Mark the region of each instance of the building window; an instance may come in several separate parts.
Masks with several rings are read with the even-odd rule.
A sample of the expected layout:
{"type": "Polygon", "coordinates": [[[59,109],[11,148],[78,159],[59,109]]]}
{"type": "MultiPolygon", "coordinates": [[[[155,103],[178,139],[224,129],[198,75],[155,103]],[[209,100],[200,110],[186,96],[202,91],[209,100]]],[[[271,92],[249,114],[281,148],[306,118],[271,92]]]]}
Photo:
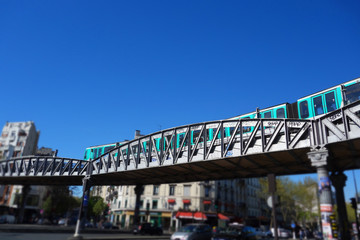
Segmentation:
{"type": "Polygon", "coordinates": [[[190,191],[191,185],[184,185],[184,192],[183,196],[190,196],[190,191]]]}
{"type": "Polygon", "coordinates": [[[127,208],[127,206],[128,200],[125,200],[125,206],[123,207],[127,208]]]}
{"type": "Polygon", "coordinates": [[[158,200],[153,200],[152,203],[152,209],[157,209],[158,207],[158,200]]]}
{"type": "Polygon", "coordinates": [[[143,205],[144,201],[142,200],[140,200],[139,207],[141,209],[143,209],[143,205]]]}
{"type": "Polygon", "coordinates": [[[209,197],[210,196],[210,192],[211,188],[212,187],[206,186],[204,190],[205,190],[205,197],[209,197]]]}
{"type": "Polygon", "coordinates": [[[212,205],[206,204],[204,206],[204,211],[210,211],[210,206],[212,205]]]}
{"type": "Polygon", "coordinates": [[[119,201],[118,204],[118,208],[122,207],[121,206],[121,201],[119,201]]]}
{"type": "Polygon", "coordinates": [[[176,195],[175,194],[175,185],[170,185],[169,191],[169,195],[172,196],[176,195]]]}
{"type": "Polygon", "coordinates": [[[159,195],[159,185],[154,185],[153,188],[153,195],[159,195]]]}

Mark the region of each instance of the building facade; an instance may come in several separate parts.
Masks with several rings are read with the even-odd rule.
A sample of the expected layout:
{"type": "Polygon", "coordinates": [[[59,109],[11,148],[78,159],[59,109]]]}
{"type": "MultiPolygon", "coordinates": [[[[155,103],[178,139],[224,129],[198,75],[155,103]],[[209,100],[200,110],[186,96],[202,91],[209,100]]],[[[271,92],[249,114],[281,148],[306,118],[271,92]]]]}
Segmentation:
{"type": "MultiPolygon", "coordinates": [[[[253,178],[249,179],[239,179],[215,181],[209,181],[182,183],[151,185],[143,186],[143,192],[140,198],[140,222],[150,222],[156,225],[160,225],[165,229],[177,229],[186,223],[199,221],[208,223],[212,225],[225,225],[227,221],[243,221],[250,218],[258,218],[264,214],[262,205],[266,203],[260,199],[257,194],[260,189],[260,184],[258,179],[253,178]]],[[[109,207],[109,211],[107,216],[108,220],[122,228],[131,228],[134,221],[134,213],[136,201],[135,186],[94,186],[90,194],[102,197],[109,207]]],[[[124,143],[125,142],[94,146],[86,149],[84,159],[87,160],[98,157],[117,145],[124,143]]],[[[137,130],[134,137],[135,139],[143,135],[137,130]]]]}
{"type": "MultiPolygon", "coordinates": [[[[3,128],[0,139],[0,160],[32,155],[37,155],[37,146],[40,132],[36,130],[35,124],[31,121],[25,122],[7,122],[3,128]]],[[[23,186],[17,185],[0,185],[0,215],[5,213],[17,216],[23,218],[24,213],[20,213],[21,204],[21,200],[23,193],[23,186]]],[[[29,186],[26,188],[25,203],[25,222],[29,222],[32,216],[38,213],[42,204],[43,197],[46,193],[46,187],[40,186],[29,186]]]]}
{"type": "MultiPolygon", "coordinates": [[[[205,222],[212,225],[225,226],[227,222],[232,221],[243,222],[253,219],[258,219],[264,215],[263,209],[265,202],[258,197],[258,193],[260,186],[258,179],[253,178],[249,179],[239,179],[215,181],[209,181],[182,183],[151,185],[143,186],[143,192],[140,198],[140,222],[150,222],[156,225],[161,226],[165,229],[175,230],[187,223],[194,222],[205,222]]],[[[109,207],[108,220],[122,228],[131,228],[134,221],[134,213],[136,201],[135,186],[99,186],[93,188],[92,195],[101,196],[105,201],[109,207]]]]}

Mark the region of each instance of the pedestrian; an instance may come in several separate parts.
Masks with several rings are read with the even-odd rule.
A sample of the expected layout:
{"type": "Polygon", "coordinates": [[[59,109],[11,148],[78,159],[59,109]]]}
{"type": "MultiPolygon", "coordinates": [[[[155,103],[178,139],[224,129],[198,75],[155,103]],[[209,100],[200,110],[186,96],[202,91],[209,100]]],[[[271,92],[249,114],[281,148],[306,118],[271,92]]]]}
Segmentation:
{"type": "Polygon", "coordinates": [[[301,230],[300,228],[299,235],[300,240],[302,240],[304,236],[304,232],[302,228],[301,230]]]}

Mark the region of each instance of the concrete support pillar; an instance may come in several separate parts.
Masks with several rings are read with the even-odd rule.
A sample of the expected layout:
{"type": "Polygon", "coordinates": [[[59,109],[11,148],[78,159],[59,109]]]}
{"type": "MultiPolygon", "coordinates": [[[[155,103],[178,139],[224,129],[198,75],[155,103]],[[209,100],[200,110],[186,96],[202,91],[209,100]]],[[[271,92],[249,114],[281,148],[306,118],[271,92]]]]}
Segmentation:
{"type": "Polygon", "coordinates": [[[73,237],[68,238],[68,240],[80,240],[84,238],[80,235],[80,228],[81,222],[86,215],[85,213],[87,209],[88,205],[91,184],[89,175],[88,175],[83,178],[83,192],[82,199],[79,211],[79,213],[75,230],[75,233],[73,237]]]}
{"type": "Polygon", "coordinates": [[[344,190],[343,190],[346,184],[347,176],[342,172],[335,172],[337,173],[332,173],[330,177],[332,183],[335,188],[336,192],[336,201],[337,205],[338,221],[338,225],[340,234],[342,239],[345,240],[349,240],[351,239],[347,213],[346,209],[346,205],[344,197],[344,190]]]}
{"type": "Polygon", "coordinates": [[[316,167],[318,178],[319,190],[320,212],[321,210],[322,228],[323,236],[325,240],[332,239],[337,239],[333,237],[331,226],[330,217],[333,213],[333,207],[331,189],[330,181],[327,166],[328,150],[323,147],[321,148],[317,148],[313,149],[308,153],[308,157],[311,161],[312,166],[316,167]]]}
{"type": "Polygon", "coordinates": [[[26,202],[28,197],[28,193],[29,193],[31,189],[30,185],[23,185],[22,190],[22,194],[21,203],[19,211],[18,219],[18,223],[20,223],[20,224],[24,222],[24,218],[26,202]]]}
{"type": "Polygon", "coordinates": [[[136,186],[134,190],[135,190],[136,197],[135,208],[134,214],[133,225],[139,225],[140,223],[139,212],[140,206],[140,202],[141,196],[143,193],[144,189],[143,185],[139,184],[137,185],[136,186]]]}

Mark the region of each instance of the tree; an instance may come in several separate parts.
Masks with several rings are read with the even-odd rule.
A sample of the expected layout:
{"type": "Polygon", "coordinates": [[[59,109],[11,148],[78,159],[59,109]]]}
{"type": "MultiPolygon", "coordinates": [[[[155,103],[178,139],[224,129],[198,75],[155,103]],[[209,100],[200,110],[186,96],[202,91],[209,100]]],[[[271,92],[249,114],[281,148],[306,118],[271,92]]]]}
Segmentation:
{"type": "Polygon", "coordinates": [[[100,219],[104,212],[107,208],[107,206],[103,199],[99,196],[91,196],[88,203],[88,215],[90,218],[94,218],[96,221],[100,220],[100,219]]]}
{"type": "Polygon", "coordinates": [[[50,186],[52,187],[48,187],[48,193],[42,206],[46,217],[48,217],[51,221],[54,217],[58,216],[62,216],[66,215],[67,211],[68,211],[78,206],[79,206],[79,199],[75,198],[76,197],[71,196],[71,192],[70,192],[68,187],[64,186],[50,186]]]}
{"type": "MultiPolygon", "coordinates": [[[[277,190],[277,194],[280,199],[280,203],[278,207],[280,210],[283,217],[285,223],[289,223],[294,220],[295,220],[304,224],[310,222],[316,222],[318,215],[316,209],[318,209],[317,202],[317,183],[316,179],[308,177],[301,181],[295,182],[291,180],[287,177],[280,177],[276,179],[277,190]]],[[[266,178],[260,180],[261,188],[259,196],[266,199],[269,195],[268,190],[268,183],[266,178]]]]}
{"type": "MultiPolygon", "coordinates": [[[[293,196],[294,183],[287,177],[281,177],[276,179],[276,187],[277,189],[276,193],[280,200],[278,207],[282,215],[283,219],[285,223],[289,223],[294,219],[295,211],[294,212],[295,206],[293,196]]],[[[260,179],[261,189],[259,193],[259,196],[264,198],[265,199],[269,196],[268,187],[268,182],[266,178],[260,179]]],[[[270,216],[270,213],[271,209],[268,209],[270,216]]]]}
{"type": "Polygon", "coordinates": [[[318,200],[317,184],[317,180],[310,177],[306,177],[303,181],[299,181],[294,185],[294,189],[293,196],[296,203],[296,220],[304,225],[307,223],[316,223],[317,219],[319,216],[318,212],[319,208],[317,198],[318,200]]]}

